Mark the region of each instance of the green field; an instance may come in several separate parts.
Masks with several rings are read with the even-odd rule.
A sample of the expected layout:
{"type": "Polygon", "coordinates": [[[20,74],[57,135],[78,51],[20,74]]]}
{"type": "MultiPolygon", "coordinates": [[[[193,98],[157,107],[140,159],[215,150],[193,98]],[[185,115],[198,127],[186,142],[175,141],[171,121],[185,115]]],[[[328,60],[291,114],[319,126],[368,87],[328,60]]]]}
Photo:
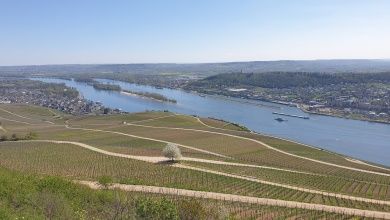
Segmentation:
{"type": "MultiPolygon", "coordinates": [[[[66,186],[66,181],[79,180],[99,181],[103,177],[109,177],[112,182],[116,183],[166,187],[211,192],[293,201],[386,212],[390,212],[390,202],[388,204],[337,197],[326,193],[334,193],[341,196],[352,196],[383,201],[390,201],[390,170],[362,163],[357,163],[347,160],[344,156],[292,142],[248,132],[238,125],[213,119],[198,118],[193,116],[178,115],[168,112],[148,112],[129,114],[93,116],[73,116],[45,108],[27,105],[0,105],[0,120],[1,124],[0,135],[8,137],[7,141],[0,142],[0,163],[2,175],[1,181],[10,181],[4,176],[31,176],[31,178],[49,178],[54,176],[66,186]],[[101,150],[125,155],[162,158],[162,150],[168,142],[178,144],[184,158],[177,166],[166,163],[155,163],[104,154],[71,144],[56,144],[47,141],[70,141],[88,145],[101,150]],[[35,140],[17,141],[10,140],[15,135],[21,138],[32,132],[36,135],[35,140]],[[247,165],[267,166],[265,168],[257,167],[247,167],[247,165]],[[288,187],[300,187],[300,191],[288,187]],[[186,158],[200,161],[186,161],[186,158]],[[262,184],[256,180],[269,182],[262,184]],[[317,192],[309,192],[304,190],[314,190],[317,192]],[[227,162],[237,165],[222,164],[227,162]]],[[[338,214],[280,207],[271,207],[236,203],[226,204],[230,214],[242,218],[273,216],[281,218],[296,217],[309,218],[310,214],[319,218],[339,217],[348,219],[353,217],[338,214]]],[[[184,199],[180,197],[169,199],[176,207],[180,207],[179,200],[184,199]]],[[[7,205],[9,212],[3,214],[13,216],[17,210],[7,205]]],[[[0,208],[10,202],[9,198],[0,200],[0,208]]],[[[160,201],[157,195],[146,195],[154,201],[160,201]]],[[[96,192],[88,189],[89,193],[103,194],[112,192],[96,192]]],[[[96,215],[88,212],[88,217],[102,214],[96,210],[96,215]]],[[[43,211],[34,214],[30,209],[31,215],[44,215],[43,211]]],[[[72,187],[88,190],[83,187],[72,184],[72,187]]],[[[119,192],[124,195],[138,193],[119,192]]],[[[71,212],[75,212],[74,207],[68,207],[71,212]]]]}

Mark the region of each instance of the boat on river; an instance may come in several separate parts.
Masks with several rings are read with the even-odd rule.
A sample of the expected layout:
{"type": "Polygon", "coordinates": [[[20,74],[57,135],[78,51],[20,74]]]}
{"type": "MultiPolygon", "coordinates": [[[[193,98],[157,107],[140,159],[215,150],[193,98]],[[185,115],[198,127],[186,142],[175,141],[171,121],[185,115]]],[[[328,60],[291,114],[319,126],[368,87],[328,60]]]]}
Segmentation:
{"type": "Polygon", "coordinates": [[[287,120],[279,117],[274,119],[279,122],[287,121],[287,120]]]}
{"type": "Polygon", "coordinates": [[[298,118],[305,119],[309,119],[309,117],[307,116],[301,116],[297,115],[289,114],[278,112],[273,112],[272,114],[280,115],[285,116],[298,118]]]}

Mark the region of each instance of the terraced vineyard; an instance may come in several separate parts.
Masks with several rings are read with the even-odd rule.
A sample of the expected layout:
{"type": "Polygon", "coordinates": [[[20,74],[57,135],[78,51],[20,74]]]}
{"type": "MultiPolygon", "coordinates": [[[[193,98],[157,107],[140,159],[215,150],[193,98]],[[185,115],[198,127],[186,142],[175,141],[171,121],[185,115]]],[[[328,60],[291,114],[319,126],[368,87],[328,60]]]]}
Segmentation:
{"type": "MultiPolygon", "coordinates": [[[[0,181],[5,182],[5,176],[29,176],[43,178],[55,176],[63,181],[86,181],[99,182],[104,177],[114,183],[173,188],[179,190],[192,190],[189,197],[197,197],[191,200],[182,194],[163,196],[163,190],[158,193],[126,192],[127,187],[116,193],[123,195],[142,195],[154,201],[160,201],[162,196],[168,198],[175,207],[181,207],[186,200],[191,201],[191,207],[196,207],[196,202],[202,200],[197,195],[204,191],[211,194],[204,202],[227,208],[226,214],[240,218],[352,218],[356,215],[362,217],[390,218],[390,169],[354,160],[340,155],[285,140],[254,134],[237,125],[222,121],[175,114],[167,112],[149,112],[130,114],[75,117],[37,106],[19,105],[0,105],[1,135],[5,136],[0,143],[0,181]],[[162,150],[168,142],[178,145],[183,155],[180,163],[168,163],[162,156],[162,150]],[[23,137],[31,132],[35,133],[34,140],[20,140],[12,137],[23,137]],[[260,201],[276,200],[272,206],[260,201]],[[294,202],[295,206],[291,207],[286,201],[294,202]],[[213,193],[222,193],[217,197],[212,197],[213,193]],[[230,202],[228,198],[237,198],[230,202]]],[[[0,207],[7,203],[0,200],[0,207]]],[[[83,187],[72,183],[72,187],[83,187]]],[[[87,193],[101,193],[94,190],[87,193]]],[[[7,206],[7,210],[16,210],[7,206]]],[[[95,216],[91,212],[87,216],[95,216]]]]}
{"type": "Polygon", "coordinates": [[[187,161],[183,162],[184,163],[193,166],[210,169],[218,171],[241,175],[245,176],[249,176],[268,181],[282,183],[286,183],[290,185],[314,189],[318,189],[329,192],[335,192],[348,195],[348,194],[356,196],[386,200],[390,200],[390,183],[378,183],[366,181],[361,181],[351,178],[340,177],[328,175],[307,174],[290,172],[270,169],[235,166],[213,164],[187,161]]]}
{"type": "MultiPolygon", "coordinates": [[[[217,200],[198,199],[196,200],[189,198],[171,195],[165,195],[107,190],[96,191],[70,182],[61,178],[56,178],[44,176],[24,175],[0,167],[0,178],[2,186],[0,190],[1,195],[0,212],[1,219],[44,219],[49,217],[53,218],[74,219],[90,218],[97,219],[112,219],[120,217],[133,219],[142,217],[145,213],[138,210],[140,206],[155,210],[159,210],[163,213],[167,214],[167,210],[157,208],[163,204],[170,209],[169,216],[176,216],[182,219],[188,217],[201,218],[207,216],[212,216],[216,219],[222,219],[227,217],[251,219],[256,218],[284,218],[287,216],[293,218],[312,218],[351,219],[355,216],[313,210],[290,208],[283,208],[272,206],[268,206],[217,200]],[[31,207],[25,200],[36,205],[31,207]],[[3,198],[14,198],[8,201],[3,198]],[[55,208],[63,211],[52,211],[55,208]],[[195,209],[200,211],[195,213],[195,209]],[[12,209],[8,207],[16,207],[12,209]]],[[[160,217],[155,213],[151,212],[149,217],[156,219],[160,217]]]]}

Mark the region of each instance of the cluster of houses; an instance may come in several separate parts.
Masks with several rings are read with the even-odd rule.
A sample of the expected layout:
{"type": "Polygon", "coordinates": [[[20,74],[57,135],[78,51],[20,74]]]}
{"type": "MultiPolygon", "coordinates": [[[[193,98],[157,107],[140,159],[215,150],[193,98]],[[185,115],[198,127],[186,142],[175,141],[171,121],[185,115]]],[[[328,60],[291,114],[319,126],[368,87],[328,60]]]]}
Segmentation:
{"type": "Polygon", "coordinates": [[[379,120],[386,122],[390,122],[390,86],[383,84],[350,84],[346,85],[339,84],[317,87],[300,87],[279,89],[275,88],[263,88],[247,86],[236,88],[228,87],[230,86],[215,88],[201,88],[199,92],[209,94],[216,94],[240,98],[274,102],[294,106],[300,106],[305,110],[314,113],[334,114],[340,116],[358,116],[355,118],[379,120]]]}
{"type": "Polygon", "coordinates": [[[103,106],[102,103],[89,101],[78,95],[76,96],[67,96],[60,93],[52,92],[47,92],[46,90],[42,90],[38,88],[34,89],[30,88],[0,88],[0,103],[6,104],[13,103],[33,104],[54,109],[75,115],[90,114],[105,114],[120,113],[119,109],[114,110],[103,106]]]}

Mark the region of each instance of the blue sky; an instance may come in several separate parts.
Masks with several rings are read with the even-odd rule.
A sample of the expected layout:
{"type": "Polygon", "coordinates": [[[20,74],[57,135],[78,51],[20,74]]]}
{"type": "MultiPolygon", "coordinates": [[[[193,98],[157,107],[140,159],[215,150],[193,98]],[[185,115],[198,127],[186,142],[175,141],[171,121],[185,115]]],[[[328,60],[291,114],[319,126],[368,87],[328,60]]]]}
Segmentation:
{"type": "Polygon", "coordinates": [[[62,0],[0,0],[0,65],[60,64],[69,63],[130,63],[177,62],[181,63],[294,59],[376,58],[390,58],[390,1],[384,0],[200,0],[62,0]]]}

